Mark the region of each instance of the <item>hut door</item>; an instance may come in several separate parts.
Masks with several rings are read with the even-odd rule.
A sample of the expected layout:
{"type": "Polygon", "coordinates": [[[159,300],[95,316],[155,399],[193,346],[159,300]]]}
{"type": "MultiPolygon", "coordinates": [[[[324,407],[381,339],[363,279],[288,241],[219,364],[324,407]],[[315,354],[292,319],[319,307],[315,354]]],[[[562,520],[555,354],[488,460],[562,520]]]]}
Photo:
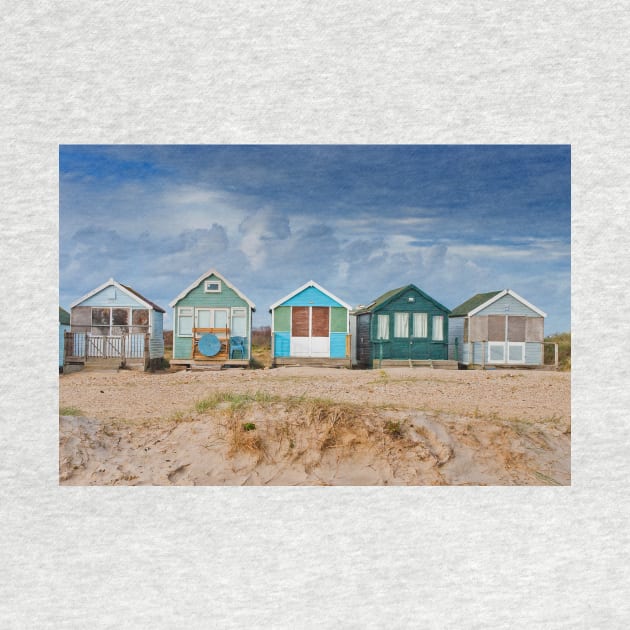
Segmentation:
{"type": "Polygon", "coordinates": [[[319,307],[293,306],[292,311],[292,323],[291,328],[290,351],[291,356],[300,357],[330,357],[329,323],[330,307],[319,307]]]}
{"type": "Polygon", "coordinates": [[[310,307],[294,306],[292,310],[291,335],[290,344],[290,352],[291,356],[302,357],[306,357],[310,356],[310,307]]]}
{"type": "Polygon", "coordinates": [[[518,316],[512,316],[492,315],[488,317],[488,331],[487,360],[489,363],[502,364],[521,364],[525,362],[525,328],[526,322],[524,317],[518,316]]]}
{"type": "Polygon", "coordinates": [[[330,307],[311,307],[311,352],[310,356],[317,357],[330,357],[330,341],[329,337],[330,323],[330,307]]]}

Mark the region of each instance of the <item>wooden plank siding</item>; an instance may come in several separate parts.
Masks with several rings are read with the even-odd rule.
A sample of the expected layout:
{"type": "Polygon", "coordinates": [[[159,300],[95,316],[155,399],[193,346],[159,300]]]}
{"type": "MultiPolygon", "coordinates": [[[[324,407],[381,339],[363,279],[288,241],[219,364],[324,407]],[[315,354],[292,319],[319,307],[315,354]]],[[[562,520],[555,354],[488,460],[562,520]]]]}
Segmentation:
{"type": "Polygon", "coordinates": [[[411,284],[395,292],[382,303],[377,299],[373,307],[366,307],[365,312],[357,311],[357,364],[366,367],[372,367],[374,361],[383,359],[392,360],[423,361],[448,359],[448,318],[449,310],[411,284]],[[403,336],[396,336],[396,313],[408,314],[407,334],[403,336]],[[382,314],[388,317],[388,339],[378,340],[379,318],[382,314]],[[417,312],[426,314],[426,332],[414,330],[414,316],[417,312]],[[441,317],[441,340],[433,340],[434,317],[441,317]]]}
{"type": "Polygon", "coordinates": [[[320,360],[326,360],[323,364],[334,365],[349,363],[349,306],[312,281],[310,281],[271,306],[272,317],[273,361],[276,365],[299,364],[313,364],[320,360]]]}
{"type": "Polygon", "coordinates": [[[511,295],[508,294],[497,300],[487,307],[475,314],[475,316],[490,315],[506,315],[504,314],[535,317],[539,317],[540,315],[518,300],[511,295]]]}
{"type": "Polygon", "coordinates": [[[454,310],[459,315],[450,318],[449,357],[455,359],[455,338],[458,339],[458,359],[462,364],[481,366],[532,367],[543,366],[544,362],[543,344],[544,340],[544,313],[510,290],[505,290],[499,298],[493,299],[497,294],[478,294],[454,310]],[[484,300],[492,302],[484,307],[484,300]]]}
{"type": "MultiPolygon", "coordinates": [[[[225,279],[211,272],[210,274],[201,278],[197,285],[177,300],[171,304],[173,308],[173,359],[177,361],[191,361],[196,357],[193,357],[193,335],[181,335],[179,329],[179,308],[191,308],[193,315],[193,328],[197,326],[197,314],[199,309],[227,309],[227,320],[230,336],[234,335],[232,329],[233,309],[245,309],[245,347],[246,355],[244,359],[249,361],[251,354],[251,305],[237,291],[230,286],[225,279]],[[205,292],[205,285],[206,281],[215,281],[220,283],[220,292],[205,292]]],[[[216,361],[225,361],[224,357],[216,357],[216,361]]],[[[207,361],[207,358],[199,360],[207,361]]]]}
{"type": "MultiPolygon", "coordinates": [[[[120,284],[112,278],[107,282],[72,304],[70,315],[71,332],[75,335],[82,335],[83,342],[77,338],[73,346],[83,345],[86,356],[120,356],[123,362],[127,359],[136,358],[135,340],[138,336],[144,341],[147,335],[147,352],[140,352],[141,358],[160,360],[164,355],[163,324],[163,309],[130,287],[120,284]]],[[[72,354],[76,355],[75,347],[72,354]]]]}

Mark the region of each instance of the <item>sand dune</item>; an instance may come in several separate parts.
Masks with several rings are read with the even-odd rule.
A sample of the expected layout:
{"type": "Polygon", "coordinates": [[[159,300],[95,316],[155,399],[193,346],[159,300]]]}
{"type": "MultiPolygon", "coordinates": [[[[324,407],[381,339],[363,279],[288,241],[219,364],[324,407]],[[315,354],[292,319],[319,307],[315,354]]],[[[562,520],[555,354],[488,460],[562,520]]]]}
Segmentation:
{"type": "Polygon", "coordinates": [[[60,415],[60,483],[70,485],[412,485],[515,484],[541,485],[570,483],[569,375],[546,372],[455,372],[403,369],[374,372],[304,368],[193,374],[84,373],[61,377],[61,408],[74,406],[73,415],[60,415]]]}

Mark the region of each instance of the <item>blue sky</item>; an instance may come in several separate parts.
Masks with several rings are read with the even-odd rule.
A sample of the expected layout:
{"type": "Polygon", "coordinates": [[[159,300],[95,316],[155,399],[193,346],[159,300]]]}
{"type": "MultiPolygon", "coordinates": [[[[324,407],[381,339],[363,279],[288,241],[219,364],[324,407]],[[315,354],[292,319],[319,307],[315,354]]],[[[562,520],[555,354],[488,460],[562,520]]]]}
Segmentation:
{"type": "Polygon", "coordinates": [[[413,283],[450,309],[477,293],[510,288],[547,313],[545,333],[570,331],[570,147],[566,145],[310,145],[225,145],[193,146],[61,145],[60,154],[60,304],[65,307],[111,277],[132,287],[167,310],[166,328],[171,328],[170,301],[205,271],[214,267],[257,304],[254,325],[269,324],[268,306],[312,278],[352,306],[364,304],[392,288],[413,283]]]}

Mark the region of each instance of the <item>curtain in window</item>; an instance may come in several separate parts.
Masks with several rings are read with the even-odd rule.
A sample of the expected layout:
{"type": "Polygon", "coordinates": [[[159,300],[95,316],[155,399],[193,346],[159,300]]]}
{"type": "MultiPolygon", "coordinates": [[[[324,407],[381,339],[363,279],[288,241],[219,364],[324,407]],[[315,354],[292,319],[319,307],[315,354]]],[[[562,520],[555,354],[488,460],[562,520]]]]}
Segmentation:
{"type": "Polygon", "coordinates": [[[413,333],[415,337],[427,337],[427,333],[428,319],[427,313],[413,313],[413,333]]]}
{"type": "Polygon", "coordinates": [[[433,316],[432,321],[432,339],[435,341],[443,341],[444,337],[443,336],[443,316],[433,316]]]}
{"type": "Polygon", "coordinates": [[[395,324],[394,337],[409,337],[409,313],[395,313],[395,324]]]}
{"type": "Polygon", "coordinates": [[[389,339],[389,315],[385,314],[378,314],[378,326],[377,339],[389,339]]]}

